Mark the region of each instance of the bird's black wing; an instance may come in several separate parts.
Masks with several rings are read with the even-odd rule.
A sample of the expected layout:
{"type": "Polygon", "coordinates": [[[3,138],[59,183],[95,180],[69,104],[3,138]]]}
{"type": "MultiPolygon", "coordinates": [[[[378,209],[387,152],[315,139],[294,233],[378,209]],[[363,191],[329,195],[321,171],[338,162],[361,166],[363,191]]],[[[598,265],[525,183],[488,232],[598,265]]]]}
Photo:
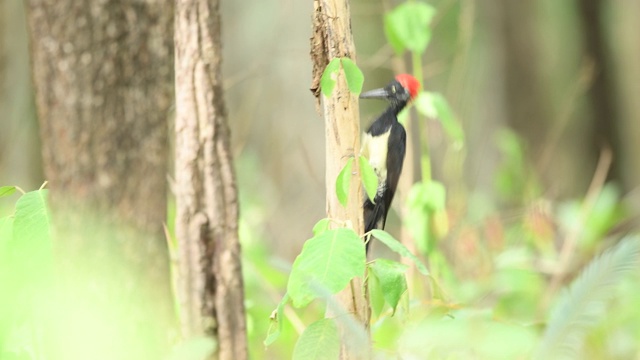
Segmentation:
{"type": "Polygon", "coordinates": [[[384,229],[388,212],[397,187],[399,177],[401,173],[406,150],[406,132],[402,125],[396,122],[390,130],[388,142],[389,146],[387,152],[386,170],[387,172],[383,191],[377,193],[374,199],[375,203],[373,203],[367,198],[364,203],[363,208],[364,211],[365,233],[374,229],[384,229]]]}

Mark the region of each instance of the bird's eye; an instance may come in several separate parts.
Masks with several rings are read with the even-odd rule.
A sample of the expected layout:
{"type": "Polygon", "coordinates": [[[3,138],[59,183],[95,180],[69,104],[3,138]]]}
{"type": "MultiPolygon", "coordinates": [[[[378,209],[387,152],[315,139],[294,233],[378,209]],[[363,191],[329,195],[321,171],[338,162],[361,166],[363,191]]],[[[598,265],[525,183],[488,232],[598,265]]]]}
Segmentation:
{"type": "Polygon", "coordinates": [[[396,92],[396,87],[394,86],[391,87],[391,92],[395,94],[396,92]]]}

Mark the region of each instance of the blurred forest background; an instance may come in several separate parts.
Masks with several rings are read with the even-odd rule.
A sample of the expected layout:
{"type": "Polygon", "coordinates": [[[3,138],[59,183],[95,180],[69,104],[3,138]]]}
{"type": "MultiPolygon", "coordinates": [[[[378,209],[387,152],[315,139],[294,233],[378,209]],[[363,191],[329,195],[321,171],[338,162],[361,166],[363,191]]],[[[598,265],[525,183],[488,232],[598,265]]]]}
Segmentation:
{"type": "MultiPolygon", "coordinates": [[[[640,44],[638,40],[640,1],[572,1],[444,0],[431,2],[439,11],[433,25],[433,39],[426,55],[424,89],[444,93],[462,123],[468,138],[468,153],[463,180],[472,192],[496,198],[495,176],[502,157],[495,136],[501,127],[511,127],[523,139],[534,174],[541,179],[544,196],[553,200],[584,195],[593,175],[601,149],[610,148],[615,154],[609,177],[629,196],[640,182],[640,167],[634,154],[640,153],[640,102],[636,101],[640,88],[640,44]]],[[[244,214],[277,255],[292,258],[300,241],[306,238],[314,222],[324,214],[324,129],[310,93],[309,3],[284,1],[222,2],[224,60],[223,65],[229,112],[244,214]]],[[[2,35],[0,46],[0,114],[2,121],[0,136],[0,184],[18,184],[28,190],[39,186],[43,180],[38,130],[31,84],[25,12],[22,1],[4,0],[0,7],[2,35]]],[[[393,51],[385,39],[381,17],[393,2],[352,1],[353,28],[358,54],[358,63],[367,76],[364,89],[377,87],[389,81],[394,71],[393,51]]],[[[363,123],[371,122],[383,104],[362,103],[363,123]]],[[[433,148],[439,148],[438,132],[433,130],[433,148]]]]}
{"type": "MultiPolygon", "coordinates": [[[[451,227],[443,243],[454,275],[475,279],[487,271],[488,253],[506,248],[515,225],[533,239],[530,246],[548,255],[549,243],[563,239],[573,225],[584,226],[590,219],[601,223],[569,271],[576,271],[602,248],[596,240],[636,222],[640,209],[640,100],[640,0],[547,0],[525,1],[501,0],[435,0],[428,2],[438,10],[432,24],[432,40],[423,59],[423,89],[444,94],[466,134],[465,145],[449,143],[439,122],[428,120],[429,139],[434,178],[444,183],[448,190],[448,216],[451,227]],[[591,192],[595,194],[592,208],[601,212],[599,218],[586,217],[576,224],[581,205],[591,192]],[[607,179],[594,185],[596,174],[607,179]]],[[[260,260],[285,271],[310,234],[314,223],[325,216],[324,165],[324,122],[317,113],[311,91],[311,63],[309,56],[312,3],[292,0],[222,1],[223,73],[241,203],[241,236],[246,254],[260,248],[260,260]]],[[[44,180],[31,75],[26,15],[22,0],[1,0],[0,11],[0,185],[17,185],[26,190],[38,188],[44,180]]],[[[353,0],[351,4],[353,32],[357,49],[357,63],[366,75],[364,90],[383,86],[398,72],[411,72],[409,58],[398,58],[384,36],[383,15],[397,4],[392,1],[353,0]]],[[[385,105],[361,101],[362,123],[366,126],[385,105]]],[[[265,307],[273,309],[279,296],[248,291],[247,298],[249,311],[262,301],[255,293],[270,299],[265,307]]],[[[388,231],[400,238],[401,217],[391,214],[388,231]]],[[[531,266],[544,275],[553,262],[540,261],[531,266]]],[[[9,213],[12,203],[0,202],[1,215],[9,213]]],[[[250,323],[265,319],[250,317],[249,331],[265,326],[250,323]]],[[[402,207],[407,194],[395,201],[395,208],[402,207]]],[[[405,172],[412,183],[420,172],[405,172]]],[[[261,280],[247,280],[248,288],[261,280]]],[[[546,293],[537,287],[532,296],[546,293]]]]}

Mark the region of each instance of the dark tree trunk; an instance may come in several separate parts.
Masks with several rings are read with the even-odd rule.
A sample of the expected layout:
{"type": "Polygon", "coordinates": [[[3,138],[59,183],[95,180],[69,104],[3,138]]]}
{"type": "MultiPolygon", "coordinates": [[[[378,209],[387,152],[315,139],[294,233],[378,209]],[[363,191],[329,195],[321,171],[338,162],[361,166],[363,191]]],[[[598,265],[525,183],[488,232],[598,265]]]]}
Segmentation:
{"type": "Polygon", "coordinates": [[[614,154],[613,162],[608,175],[608,180],[623,180],[617,165],[619,163],[616,158],[621,152],[619,148],[621,143],[618,133],[618,128],[620,119],[615,98],[615,92],[616,88],[615,81],[610,65],[610,54],[606,42],[606,36],[601,17],[604,3],[600,0],[580,0],[578,4],[584,37],[584,50],[588,58],[595,63],[595,71],[591,87],[587,93],[594,123],[591,143],[596,155],[602,147],[612,147],[614,154]]]}
{"type": "Polygon", "coordinates": [[[216,353],[211,356],[220,359],[247,359],[246,329],[240,247],[238,233],[238,199],[230,146],[230,135],[223,98],[221,67],[221,32],[219,8],[220,0],[178,0],[176,4],[176,31],[175,35],[176,63],[176,198],[177,205],[176,232],[179,251],[178,295],[180,299],[182,333],[184,337],[207,335],[212,336],[218,344],[216,353]]]}
{"type": "MultiPolygon", "coordinates": [[[[110,344],[111,358],[160,358],[168,344],[167,324],[171,315],[171,298],[166,245],[162,231],[167,205],[168,129],[167,120],[173,93],[173,49],[172,44],[173,4],[171,0],[157,1],[27,0],[37,112],[40,124],[45,175],[51,189],[51,199],[58,251],[65,274],[76,284],[74,301],[85,301],[96,314],[103,312],[103,319],[118,322],[117,339],[94,339],[110,344]],[[109,318],[110,310],[128,307],[126,312],[109,318]]],[[[60,344],[60,358],[71,350],[60,344]]],[[[68,324],[60,323],[60,333],[68,324]]]]}

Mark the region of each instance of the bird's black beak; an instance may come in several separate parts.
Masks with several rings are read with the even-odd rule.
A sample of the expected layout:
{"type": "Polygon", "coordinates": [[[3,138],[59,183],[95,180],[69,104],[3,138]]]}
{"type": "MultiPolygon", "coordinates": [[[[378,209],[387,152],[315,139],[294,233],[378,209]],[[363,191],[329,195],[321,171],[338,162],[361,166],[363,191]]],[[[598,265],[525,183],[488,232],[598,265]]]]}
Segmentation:
{"type": "Polygon", "coordinates": [[[362,99],[370,98],[379,99],[385,99],[389,98],[389,93],[385,88],[382,88],[378,89],[372,90],[362,93],[358,96],[362,99]]]}

